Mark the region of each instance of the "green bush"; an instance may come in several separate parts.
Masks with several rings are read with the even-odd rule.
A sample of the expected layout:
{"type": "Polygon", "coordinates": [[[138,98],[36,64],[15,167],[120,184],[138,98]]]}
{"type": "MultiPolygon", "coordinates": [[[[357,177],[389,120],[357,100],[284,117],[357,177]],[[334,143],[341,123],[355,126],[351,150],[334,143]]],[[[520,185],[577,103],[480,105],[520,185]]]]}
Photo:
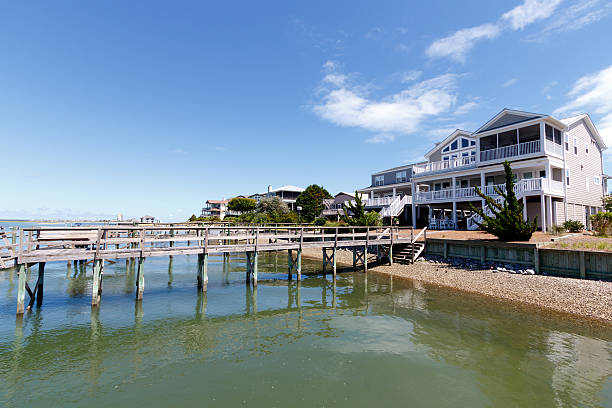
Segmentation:
{"type": "Polygon", "coordinates": [[[612,234],[612,212],[601,212],[590,216],[592,226],[595,231],[597,235],[603,236],[607,236],[612,234]]]}
{"type": "Polygon", "coordinates": [[[575,233],[578,232],[582,231],[584,229],[584,225],[581,221],[575,220],[569,220],[563,223],[563,227],[569,232],[575,233]]]}
{"type": "Polygon", "coordinates": [[[553,225],[551,228],[551,230],[552,234],[557,236],[562,234],[562,233],[566,232],[566,230],[563,226],[559,225],[553,225]]]}
{"type": "Polygon", "coordinates": [[[327,221],[325,218],[321,217],[314,219],[314,225],[318,226],[322,226],[326,225],[327,221]]]}

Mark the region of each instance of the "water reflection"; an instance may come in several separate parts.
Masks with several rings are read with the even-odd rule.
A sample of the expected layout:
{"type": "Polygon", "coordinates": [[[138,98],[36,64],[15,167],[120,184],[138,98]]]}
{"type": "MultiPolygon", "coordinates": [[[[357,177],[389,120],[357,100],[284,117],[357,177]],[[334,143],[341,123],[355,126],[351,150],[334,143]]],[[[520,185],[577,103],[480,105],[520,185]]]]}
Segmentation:
{"type": "MultiPolygon", "coordinates": [[[[147,262],[147,284],[143,301],[134,301],[135,263],[108,265],[102,306],[91,309],[83,264],[71,271],[64,263],[55,278],[50,267],[45,296],[50,307],[33,310],[0,335],[0,406],[34,405],[43,397],[52,399],[51,405],[70,405],[70,401],[89,400],[94,405],[125,405],[115,387],[137,393],[148,384],[155,384],[141,402],[156,405],[169,405],[174,394],[189,389],[183,396],[186,402],[223,401],[226,406],[235,406],[233,396],[269,396],[260,406],[281,405],[304,406],[327,405],[346,388],[363,403],[369,402],[372,389],[384,390],[385,405],[404,405],[418,397],[434,406],[445,405],[444,395],[453,395],[460,405],[527,406],[587,406],[611,404],[612,331],[605,328],[590,328],[515,306],[372,273],[339,274],[336,278],[313,275],[298,281],[286,281],[286,267],[275,254],[262,258],[261,279],[257,288],[244,284],[245,260],[233,255],[231,263],[219,258],[210,263],[209,293],[201,293],[196,289],[194,260],[177,257],[172,261],[147,262]],[[51,290],[65,280],[72,303],[68,307],[61,291],[51,290]],[[272,391],[268,380],[282,381],[287,378],[287,386],[272,391]],[[304,395],[290,386],[299,378],[304,395]],[[223,378],[238,389],[223,389],[223,378]],[[324,396],[328,403],[316,403],[324,396]],[[64,266],[71,275],[66,280],[64,266]]],[[[318,268],[321,264],[305,262],[305,267],[318,268]]],[[[10,277],[0,284],[10,287],[10,277]]],[[[6,318],[8,308],[0,308],[6,318]]]]}

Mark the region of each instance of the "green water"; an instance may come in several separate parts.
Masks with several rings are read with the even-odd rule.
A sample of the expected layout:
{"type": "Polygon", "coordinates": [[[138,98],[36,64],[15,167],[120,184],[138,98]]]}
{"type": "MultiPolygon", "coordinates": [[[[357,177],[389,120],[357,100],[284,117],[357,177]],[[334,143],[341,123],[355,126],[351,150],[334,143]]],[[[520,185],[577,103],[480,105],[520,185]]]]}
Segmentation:
{"type": "MultiPolygon", "coordinates": [[[[91,266],[85,274],[67,269],[65,263],[49,263],[46,268],[44,305],[25,315],[23,320],[15,319],[16,276],[13,271],[0,272],[0,406],[13,407],[121,407],[126,406],[279,407],[337,407],[402,406],[421,407],[612,406],[612,329],[592,326],[492,300],[373,274],[342,272],[334,285],[331,277],[308,276],[300,283],[286,281],[286,258],[281,254],[260,256],[259,285],[255,292],[244,284],[245,259],[234,255],[230,268],[219,256],[210,258],[208,295],[197,294],[195,276],[197,257],[175,257],[170,273],[167,258],[150,258],[145,261],[145,290],[142,305],[134,301],[134,273],[125,269],[125,262],[106,266],[101,307],[92,313],[90,305],[91,266]]],[[[304,271],[317,271],[321,263],[304,261],[304,271]]]]}

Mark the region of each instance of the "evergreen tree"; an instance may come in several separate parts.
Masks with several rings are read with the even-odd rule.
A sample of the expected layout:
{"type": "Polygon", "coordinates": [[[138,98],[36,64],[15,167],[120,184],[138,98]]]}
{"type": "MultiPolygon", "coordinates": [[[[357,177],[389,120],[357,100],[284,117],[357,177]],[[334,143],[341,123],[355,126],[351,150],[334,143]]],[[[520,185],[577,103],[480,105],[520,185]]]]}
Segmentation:
{"type": "Polygon", "coordinates": [[[480,229],[490,233],[505,241],[528,241],[537,227],[537,217],[535,217],[533,222],[523,219],[523,203],[519,202],[514,191],[514,177],[509,162],[505,160],[504,165],[506,183],[505,184],[505,192],[496,186],[494,187],[497,194],[505,198],[502,204],[497,203],[494,198],[486,195],[477,187],[474,187],[478,195],[485,200],[485,204],[492,212],[493,216],[486,215],[483,208],[478,208],[471,206],[473,211],[479,214],[482,218],[482,222],[478,223],[480,229]]]}
{"type": "Polygon", "coordinates": [[[368,212],[366,213],[364,204],[359,193],[355,192],[355,202],[348,202],[344,204],[343,209],[344,214],[342,218],[348,225],[355,226],[374,226],[381,225],[382,221],[379,213],[375,211],[368,212]]]}
{"type": "Polygon", "coordinates": [[[300,213],[305,221],[310,222],[314,221],[318,217],[319,217],[324,209],[323,199],[333,198],[327,190],[321,186],[320,186],[314,184],[309,186],[301,193],[299,195],[296,200],[296,205],[302,208],[300,213]]]}

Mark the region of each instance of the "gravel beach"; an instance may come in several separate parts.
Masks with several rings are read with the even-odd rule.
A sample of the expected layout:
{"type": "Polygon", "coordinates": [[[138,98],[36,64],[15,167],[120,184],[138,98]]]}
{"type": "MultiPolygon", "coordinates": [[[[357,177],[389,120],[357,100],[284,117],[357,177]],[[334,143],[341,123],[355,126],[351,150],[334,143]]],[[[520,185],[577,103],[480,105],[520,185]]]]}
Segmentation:
{"type": "MultiPolygon", "coordinates": [[[[445,263],[433,263],[421,260],[411,265],[397,264],[391,265],[372,265],[370,271],[421,281],[432,284],[535,306],[606,322],[612,325],[612,282],[607,282],[537,275],[525,275],[494,272],[490,270],[473,270],[458,268],[445,263]]],[[[352,251],[337,251],[337,266],[352,266],[352,251]]],[[[304,250],[303,256],[313,259],[322,259],[321,250],[304,250]]]]}

